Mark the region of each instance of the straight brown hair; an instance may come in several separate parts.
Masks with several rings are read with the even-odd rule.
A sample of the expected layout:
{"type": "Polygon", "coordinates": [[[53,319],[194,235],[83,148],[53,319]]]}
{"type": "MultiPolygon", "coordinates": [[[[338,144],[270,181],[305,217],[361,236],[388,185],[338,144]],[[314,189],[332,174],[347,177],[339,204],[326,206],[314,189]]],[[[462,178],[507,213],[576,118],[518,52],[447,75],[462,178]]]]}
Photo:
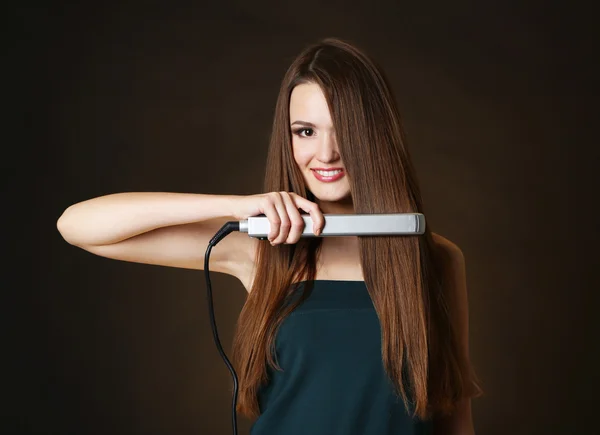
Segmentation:
{"type": "MultiPolygon", "coordinates": [[[[306,48],[293,62],[285,74],[277,100],[264,181],[264,192],[289,191],[315,202],[315,196],[308,190],[293,157],[289,113],[290,96],[294,87],[303,83],[315,83],[321,87],[327,100],[341,157],[348,177],[355,213],[425,213],[417,180],[406,143],[399,113],[387,79],[374,61],[356,47],[338,39],[328,38],[306,48]]],[[[451,321],[443,285],[446,274],[442,253],[432,240],[431,225],[427,224],[425,234],[413,236],[359,236],[359,252],[365,282],[381,325],[382,358],[388,375],[409,412],[423,419],[452,412],[459,399],[481,394],[473,369],[459,348],[458,339],[451,321]]],[[[232,356],[239,376],[238,412],[255,419],[260,413],[257,395],[260,388],[268,382],[267,363],[272,369],[281,370],[274,358],[275,335],[280,324],[310,292],[321,244],[321,238],[301,238],[297,244],[272,246],[262,242],[258,248],[254,282],[239,317],[234,337],[232,356]],[[290,304],[285,303],[295,288],[294,284],[302,280],[308,281],[303,297],[290,304]]]]}

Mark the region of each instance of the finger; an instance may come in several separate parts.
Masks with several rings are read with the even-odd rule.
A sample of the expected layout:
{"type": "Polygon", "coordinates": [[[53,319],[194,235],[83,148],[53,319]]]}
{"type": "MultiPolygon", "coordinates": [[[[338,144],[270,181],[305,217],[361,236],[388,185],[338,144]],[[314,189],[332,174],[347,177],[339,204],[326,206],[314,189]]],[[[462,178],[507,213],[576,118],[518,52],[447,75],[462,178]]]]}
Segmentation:
{"type": "Polygon", "coordinates": [[[268,240],[271,242],[276,238],[279,232],[279,228],[280,222],[279,214],[275,206],[275,203],[270,197],[263,206],[263,212],[268,219],[270,224],[270,228],[268,236],[268,240]]]}
{"type": "Polygon", "coordinates": [[[296,195],[292,198],[295,198],[297,207],[310,214],[312,222],[312,230],[315,235],[319,235],[324,227],[325,223],[325,219],[319,207],[316,203],[309,201],[309,200],[298,195],[296,195]]]}
{"type": "Polygon", "coordinates": [[[291,224],[286,208],[280,193],[278,193],[276,197],[274,195],[274,205],[279,215],[279,221],[280,221],[278,234],[275,239],[270,242],[274,245],[283,243],[287,239],[289,232],[291,224]]]}
{"type": "Polygon", "coordinates": [[[311,213],[311,218],[313,221],[313,231],[315,235],[320,235],[325,225],[325,219],[322,212],[317,204],[313,203],[313,209],[311,213]]]}
{"type": "Polygon", "coordinates": [[[281,192],[281,196],[284,203],[286,207],[287,212],[291,222],[291,227],[287,238],[285,243],[290,244],[297,243],[301,236],[304,229],[305,225],[304,221],[296,205],[291,196],[288,192],[281,192]]]}

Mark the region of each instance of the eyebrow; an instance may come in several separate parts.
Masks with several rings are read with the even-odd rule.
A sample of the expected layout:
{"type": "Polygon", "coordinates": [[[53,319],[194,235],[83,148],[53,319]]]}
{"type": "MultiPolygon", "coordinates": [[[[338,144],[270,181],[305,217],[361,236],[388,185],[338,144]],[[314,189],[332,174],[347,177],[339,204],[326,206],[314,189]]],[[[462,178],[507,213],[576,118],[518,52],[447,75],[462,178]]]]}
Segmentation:
{"type": "Polygon", "coordinates": [[[299,120],[292,122],[291,126],[296,125],[296,124],[304,126],[311,127],[315,128],[316,126],[316,125],[310,122],[299,120]]]}

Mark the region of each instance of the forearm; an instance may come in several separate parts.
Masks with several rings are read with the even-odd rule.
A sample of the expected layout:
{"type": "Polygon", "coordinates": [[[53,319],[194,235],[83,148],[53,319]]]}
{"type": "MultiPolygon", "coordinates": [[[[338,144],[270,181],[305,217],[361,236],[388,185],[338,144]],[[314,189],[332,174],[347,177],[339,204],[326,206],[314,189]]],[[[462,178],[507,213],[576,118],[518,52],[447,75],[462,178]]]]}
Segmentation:
{"type": "Polygon", "coordinates": [[[233,195],[220,195],[164,192],[127,192],[111,194],[86,200],[69,206],[58,219],[57,228],[66,241],[74,245],[103,245],[112,244],[158,228],[207,220],[232,215],[231,203],[233,195]]]}

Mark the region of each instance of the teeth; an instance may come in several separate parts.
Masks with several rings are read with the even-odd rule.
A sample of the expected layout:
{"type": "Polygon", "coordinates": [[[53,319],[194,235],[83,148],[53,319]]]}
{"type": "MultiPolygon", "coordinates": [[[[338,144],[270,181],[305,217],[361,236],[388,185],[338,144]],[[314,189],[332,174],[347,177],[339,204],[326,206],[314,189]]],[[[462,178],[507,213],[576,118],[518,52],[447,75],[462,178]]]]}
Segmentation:
{"type": "Polygon", "coordinates": [[[321,175],[329,177],[333,176],[342,172],[341,170],[329,171],[324,171],[316,170],[314,171],[318,173],[321,175]]]}

